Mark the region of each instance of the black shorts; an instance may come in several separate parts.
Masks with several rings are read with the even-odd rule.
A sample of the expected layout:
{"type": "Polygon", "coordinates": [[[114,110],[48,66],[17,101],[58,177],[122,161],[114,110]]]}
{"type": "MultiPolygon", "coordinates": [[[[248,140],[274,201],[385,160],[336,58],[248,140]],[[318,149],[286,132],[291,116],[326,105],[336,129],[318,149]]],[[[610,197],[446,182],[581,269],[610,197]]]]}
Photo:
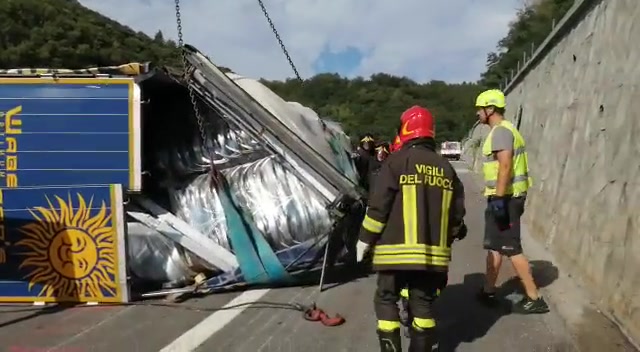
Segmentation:
{"type": "Polygon", "coordinates": [[[488,206],[485,212],[485,232],[483,245],[484,249],[496,251],[506,256],[514,256],[522,253],[521,232],[521,218],[524,212],[526,199],[525,197],[517,197],[513,198],[508,198],[507,203],[509,217],[511,228],[504,230],[500,230],[491,211],[488,206]]]}

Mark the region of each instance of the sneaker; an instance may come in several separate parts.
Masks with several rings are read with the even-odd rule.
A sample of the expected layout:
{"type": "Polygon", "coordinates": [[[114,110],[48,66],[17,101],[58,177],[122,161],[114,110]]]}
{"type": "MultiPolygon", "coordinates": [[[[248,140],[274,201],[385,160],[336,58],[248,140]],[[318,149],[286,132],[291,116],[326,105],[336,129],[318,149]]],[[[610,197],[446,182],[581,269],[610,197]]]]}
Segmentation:
{"type": "Polygon", "coordinates": [[[477,294],[476,297],[480,302],[487,306],[494,307],[498,305],[499,301],[497,297],[495,292],[486,292],[482,287],[477,294]]]}
{"type": "Polygon", "coordinates": [[[524,297],[521,301],[516,304],[513,309],[513,312],[521,314],[542,314],[547,313],[550,311],[549,307],[543,298],[539,297],[538,299],[534,300],[527,297],[524,297]]]}

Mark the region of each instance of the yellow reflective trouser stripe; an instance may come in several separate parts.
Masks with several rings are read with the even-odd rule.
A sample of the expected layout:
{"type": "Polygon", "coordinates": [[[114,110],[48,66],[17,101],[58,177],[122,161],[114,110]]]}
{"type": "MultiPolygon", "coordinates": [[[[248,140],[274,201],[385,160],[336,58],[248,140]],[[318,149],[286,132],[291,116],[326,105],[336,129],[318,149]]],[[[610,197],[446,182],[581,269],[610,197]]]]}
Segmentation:
{"type": "Polygon", "coordinates": [[[449,257],[440,257],[411,254],[403,255],[394,254],[389,256],[381,255],[374,255],[373,262],[374,265],[420,265],[443,266],[448,266],[449,261],[449,257]]]}
{"type": "Polygon", "coordinates": [[[453,192],[450,190],[443,190],[442,199],[441,219],[440,228],[440,247],[445,248],[447,247],[448,237],[449,215],[450,215],[449,211],[452,199],[453,192]]]}
{"type": "Polygon", "coordinates": [[[378,330],[388,332],[394,331],[401,328],[401,323],[398,321],[394,321],[378,320],[378,322],[377,326],[378,330]]]}
{"type": "Polygon", "coordinates": [[[425,244],[421,244],[407,245],[399,244],[401,245],[378,245],[374,247],[374,254],[386,256],[391,255],[404,254],[427,255],[446,256],[450,256],[451,252],[451,249],[445,246],[430,246],[425,244]]]}
{"type": "Polygon", "coordinates": [[[420,329],[426,329],[433,328],[437,325],[434,319],[416,318],[414,318],[413,321],[412,325],[417,328],[420,329]]]}
{"type": "Polygon", "coordinates": [[[362,224],[362,225],[366,230],[377,234],[382,233],[383,230],[385,226],[385,224],[371,218],[367,215],[366,214],[362,224]]]}
{"type": "Polygon", "coordinates": [[[404,232],[404,240],[405,244],[418,244],[417,223],[417,185],[402,185],[402,193],[404,232]]]}
{"type": "MultiPolygon", "coordinates": [[[[407,299],[409,298],[409,290],[406,288],[401,290],[400,295],[402,298],[407,299]]],[[[438,289],[436,291],[436,296],[439,297],[441,293],[441,291],[442,290],[438,289]]]]}

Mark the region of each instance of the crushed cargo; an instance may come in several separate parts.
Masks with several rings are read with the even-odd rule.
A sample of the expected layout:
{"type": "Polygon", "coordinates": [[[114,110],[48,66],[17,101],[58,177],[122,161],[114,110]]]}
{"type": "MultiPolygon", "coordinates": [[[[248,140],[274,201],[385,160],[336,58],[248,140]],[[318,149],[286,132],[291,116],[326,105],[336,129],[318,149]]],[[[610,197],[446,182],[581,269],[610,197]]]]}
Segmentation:
{"type": "Polygon", "coordinates": [[[349,138],[337,123],[320,118],[314,111],[295,102],[286,102],[257,80],[221,71],[194,47],[185,46],[189,67],[186,77],[181,70],[136,63],[121,66],[76,70],[54,69],[26,69],[0,70],[0,110],[5,118],[5,132],[1,138],[5,159],[0,181],[0,203],[3,225],[0,252],[0,301],[47,302],[61,301],[120,302],[136,297],[161,295],[197,282],[201,288],[215,290],[235,285],[294,284],[298,274],[321,267],[323,255],[331,243],[332,257],[338,262],[349,261],[353,229],[358,226],[364,209],[362,191],[357,186],[357,174],[350,156],[352,152],[349,138]]]}

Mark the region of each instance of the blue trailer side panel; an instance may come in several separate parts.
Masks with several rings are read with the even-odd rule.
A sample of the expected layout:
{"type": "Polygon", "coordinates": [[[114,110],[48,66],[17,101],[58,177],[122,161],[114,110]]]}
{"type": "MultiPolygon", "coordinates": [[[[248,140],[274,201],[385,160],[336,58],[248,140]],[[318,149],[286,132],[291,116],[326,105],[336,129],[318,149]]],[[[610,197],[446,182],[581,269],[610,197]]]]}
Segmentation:
{"type": "Polygon", "coordinates": [[[124,231],[125,221],[122,209],[122,187],[118,185],[104,186],[0,189],[0,302],[127,302],[128,298],[124,231]]]}
{"type": "Polygon", "coordinates": [[[110,78],[106,79],[88,78],[42,79],[26,78],[0,78],[0,110],[1,118],[0,153],[0,188],[122,184],[127,190],[137,191],[141,190],[140,91],[132,78],[110,78]]]}

